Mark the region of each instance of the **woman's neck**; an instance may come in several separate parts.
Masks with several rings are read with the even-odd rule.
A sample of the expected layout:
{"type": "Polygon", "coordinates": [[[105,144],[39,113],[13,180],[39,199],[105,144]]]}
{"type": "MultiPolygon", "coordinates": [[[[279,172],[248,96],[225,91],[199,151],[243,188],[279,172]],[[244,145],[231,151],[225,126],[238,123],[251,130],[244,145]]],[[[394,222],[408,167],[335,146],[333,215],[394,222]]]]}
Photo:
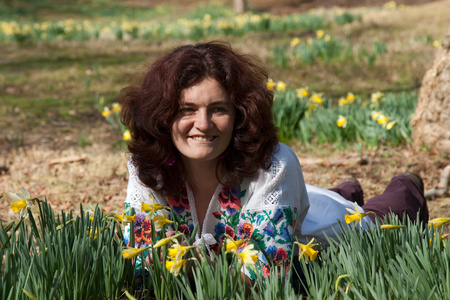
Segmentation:
{"type": "MultiPolygon", "coordinates": [[[[198,162],[186,161],[183,162],[184,168],[184,172],[187,180],[193,191],[197,191],[201,189],[208,190],[215,190],[215,189],[219,183],[219,178],[218,180],[216,171],[217,165],[217,160],[213,161],[209,161],[205,162],[199,161],[198,162]]],[[[217,174],[221,174],[220,172],[217,174]]]]}

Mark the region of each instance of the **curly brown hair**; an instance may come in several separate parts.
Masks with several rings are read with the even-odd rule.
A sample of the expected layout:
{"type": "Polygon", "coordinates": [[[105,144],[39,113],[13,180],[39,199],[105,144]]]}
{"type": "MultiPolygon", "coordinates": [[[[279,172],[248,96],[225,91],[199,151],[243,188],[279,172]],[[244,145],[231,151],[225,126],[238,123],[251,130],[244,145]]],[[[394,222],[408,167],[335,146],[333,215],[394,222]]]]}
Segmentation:
{"type": "Polygon", "coordinates": [[[171,125],[178,111],[181,92],[207,78],[214,78],[227,93],[236,113],[232,140],[227,150],[228,154],[222,161],[231,180],[254,176],[260,168],[268,169],[270,165],[270,158],[278,142],[277,133],[272,114],[273,92],[268,89],[266,84],[268,76],[259,58],[235,52],[228,43],[217,42],[210,42],[178,47],[155,61],[149,68],[140,84],[128,86],[121,91],[120,98],[122,123],[129,127],[132,137],[127,147],[131,155],[131,161],[138,171],[138,176],[141,182],[150,188],[166,195],[175,195],[181,190],[183,183],[183,168],[179,154],[171,140],[171,125]]]}

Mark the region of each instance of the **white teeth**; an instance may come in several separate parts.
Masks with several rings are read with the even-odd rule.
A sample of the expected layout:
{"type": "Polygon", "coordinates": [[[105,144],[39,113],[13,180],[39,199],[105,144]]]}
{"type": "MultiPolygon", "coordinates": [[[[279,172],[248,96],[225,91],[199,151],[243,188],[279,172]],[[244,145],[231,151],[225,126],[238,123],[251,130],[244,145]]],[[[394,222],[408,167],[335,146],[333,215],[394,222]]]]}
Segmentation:
{"type": "Polygon", "coordinates": [[[199,141],[212,141],[213,139],[213,137],[205,137],[196,136],[192,137],[194,140],[199,141]]]}

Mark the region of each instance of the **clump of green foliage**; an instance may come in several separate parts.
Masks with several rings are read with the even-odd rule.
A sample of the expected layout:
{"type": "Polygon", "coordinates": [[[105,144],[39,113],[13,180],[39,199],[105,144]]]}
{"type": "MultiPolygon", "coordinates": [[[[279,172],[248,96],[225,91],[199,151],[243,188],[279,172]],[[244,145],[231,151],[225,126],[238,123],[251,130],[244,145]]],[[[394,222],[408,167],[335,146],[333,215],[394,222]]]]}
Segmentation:
{"type": "MultiPolygon", "coordinates": [[[[289,268],[272,266],[269,273],[264,273],[258,261],[252,266],[257,276],[250,285],[244,284],[241,261],[236,253],[222,248],[221,253],[215,256],[214,263],[209,262],[205,249],[198,251],[196,256],[186,256],[177,268],[167,264],[171,260],[182,260],[169,251],[169,244],[176,241],[159,236],[160,245],[141,249],[125,248],[122,233],[123,227],[117,223],[136,216],[113,214],[106,214],[97,208],[93,211],[87,211],[80,207],[80,216],[74,216],[72,212],[55,216],[51,206],[45,201],[33,198],[23,188],[24,194],[17,193],[19,201],[12,204],[12,208],[20,213],[20,221],[5,226],[0,223],[0,254],[2,258],[0,277],[0,294],[3,299],[50,299],[59,298],[82,299],[142,299],[150,297],[154,299],[248,299],[298,299],[301,293],[306,299],[378,299],[386,297],[390,299],[403,299],[411,297],[412,293],[421,299],[444,299],[450,292],[450,247],[445,247],[446,237],[442,225],[449,222],[450,218],[438,218],[430,221],[430,226],[407,220],[400,222],[395,216],[390,216],[390,224],[375,223],[364,230],[357,224],[341,225],[342,234],[335,240],[328,239],[329,247],[313,250],[319,254],[312,255],[306,261],[307,254],[299,253],[300,260],[292,253],[289,268]],[[136,255],[140,255],[147,271],[146,275],[139,278],[139,287],[135,275],[136,255]],[[33,216],[36,205],[39,212],[38,222],[33,216]],[[193,265],[186,272],[183,265],[193,265]],[[152,260],[144,260],[151,254],[152,260]],[[290,283],[296,281],[296,285],[290,283]]],[[[195,228],[192,237],[183,241],[188,245],[192,245],[195,228]]],[[[156,225],[152,220],[152,233],[156,225]]]]}

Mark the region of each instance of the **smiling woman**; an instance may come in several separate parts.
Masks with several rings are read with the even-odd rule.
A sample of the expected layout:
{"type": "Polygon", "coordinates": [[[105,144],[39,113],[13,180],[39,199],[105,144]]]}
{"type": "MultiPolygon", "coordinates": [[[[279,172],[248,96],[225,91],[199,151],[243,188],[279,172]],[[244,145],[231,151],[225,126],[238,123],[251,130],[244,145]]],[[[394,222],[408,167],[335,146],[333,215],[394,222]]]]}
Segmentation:
{"type": "MultiPolygon", "coordinates": [[[[427,218],[422,189],[418,188],[421,178],[402,175],[390,184],[384,194],[370,200],[364,206],[362,189],[357,181],[344,182],[332,191],[306,185],[298,158],[292,149],[278,141],[272,115],[273,94],[267,87],[267,74],[257,58],[235,52],[229,45],[215,42],[183,46],[176,48],[152,64],[140,85],[125,88],[121,93],[122,122],[130,128],[131,136],[128,147],[131,154],[128,166],[130,175],[127,193],[126,205],[135,209],[134,232],[125,231],[127,243],[131,233],[136,247],[146,247],[153,242],[151,220],[159,224],[164,219],[164,225],[158,225],[157,231],[164,227],[169,235],[175,230],[191,237],[195,225],[200,229],[193,238],[196,245],[204,245],[213,260],[223,245],[238,245],[234,251],[245,265],[260,261],[264,275],[268,275],[270,266],[289,266],[295,239],[310,246],[317,244],[312,239],[326,246],[327,238],[335,238],[341,230],[340,221],[353,220],[365,228],[375,220],[375,215],[382,219],[391,210],[400,215],[405,211],[413,220],[418,210],[422,211],[421,220],[427,218]],[[353,218],[344,218],[349,210],[355,212],[353,218]]],[[[254,267],[242,270],[253,279],[256,275],[254,267]]],[[[170,260],[171,269],[177,263],[170,260]]]]}

